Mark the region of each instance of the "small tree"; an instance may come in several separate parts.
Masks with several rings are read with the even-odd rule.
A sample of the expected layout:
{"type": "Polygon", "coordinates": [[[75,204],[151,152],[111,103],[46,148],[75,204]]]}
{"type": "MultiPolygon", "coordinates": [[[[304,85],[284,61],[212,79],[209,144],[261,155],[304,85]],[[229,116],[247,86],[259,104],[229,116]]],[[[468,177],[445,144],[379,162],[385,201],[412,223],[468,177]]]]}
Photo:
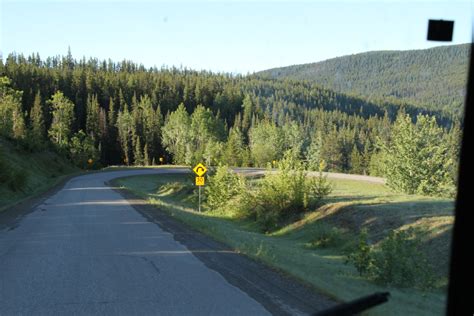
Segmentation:
{"type": "Polygon", "coordinates": [[[89,95],[87,99],[87,103],[86,106],[87,110],[86,125],[86,133],[93,139],[97,141],[99,136],[99,105],[98,100],[96,95],[89,95]]]}
{"type": "Polygon", "coordinates": [[[71,161],[78,167],[85,169],[90,167],[89,160],[90,158],[95,165],[100,157],[100,153],[94,145],[94,140],[88,135],[81,130],[73,135],[70,141],[69,148],[69,152],[71,161]]]}
{"type": "Polygon", "coordinates": [[[382,145],[383,158],[384,164],[384,172],[389,186],[396,190],[411,194],[436,195],[447,195],[453,191],[454,182],[452,177],[451,166],[454,162],[450,159],[448,144],[443,141],[443,130],[438,126],[434,117],[418,115],[416,124],[411,123],[411,119],[408,115],[400,114],[392,129],[391,142],[387,145],[382,145]]]}
{"type": "Polygon", "coordinates": [[[144,164],[144,159],[142,150],[141,145],[140,137],[138,136],[137,135],[135,139],[134,158],[134,165],[139,166],[145,165],[144,164]]]}
{"type": "Polygon", "coordinates": [[[30,112],[30,138],[31,138],[30,142],[36,147],[41,147],[44,141],[46,133],[45,123],[44,122],[44,118],[43,107],[41,103],[41,96],[39,90],[35,97],[33,105],[30,112]]]}
{"type": "Polygon", "coordinates": [[[323,145],[322,135],[320,131],[318,131],[311,137],[311,142],[306,152],[306,155],[308,163],[308,169],[311,170],[319,170],[319,166],[321,161],[322,161],[322,156],[321,152],[323,145]]]}
{"type": "Polygon", "coordinates": [[[21,103],[22,92],[14,90],[10,86],[10,80],[6,77],[0,77],[0,135],[16,140],[23,140],[26,135],[26,131],[24,117],[22,110],[21,103]]]}
{"type": "Polygon", "coordinates": [[[350,160],[351,173],[358,174],[363,174],[364,170],[364,158],[360,153],[356,145],[354,145],[351,153],[350,160]]]}
{"type": "Polygon", "coordinates": [[[208,177],[208,184],[205,188],[207,208],[214,211],[219,209],[226,205],[233,199],[237,198],[245,191],[246,187],[245,180],[242,176],[235,173],[225,165],[221,165],[217,167],[215,175],[208,177]]]}
{"type": "Polygon", "coordinates": [[[74,104],[68,99],[64,95],[61,91],[57,91],[51,98],[49,102],[53,110],[52,114],[53,116],[53,120],[50,128],[48,132],[51,140],[55,144],[60,148],[66,148],[68,144],[71,133],[72,126],[74,115],[74,104]]]}

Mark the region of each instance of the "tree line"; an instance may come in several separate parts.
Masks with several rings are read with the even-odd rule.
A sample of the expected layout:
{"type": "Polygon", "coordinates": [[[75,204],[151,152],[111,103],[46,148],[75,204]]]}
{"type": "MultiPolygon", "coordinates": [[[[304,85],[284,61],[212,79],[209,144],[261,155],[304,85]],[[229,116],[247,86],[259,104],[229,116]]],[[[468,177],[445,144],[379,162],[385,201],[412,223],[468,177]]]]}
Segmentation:
{"type": "MultiPolygon", "coordinates": [[[[11,54],[0,66],[0,134],[33,151],[43,150],[50,147],[68,157],[73,163],[82,168],[115,164],[138,165],[157,164],[161,157],[164,162],[191,165],[201,160],[210,165],[225,164],[235,166],[265,166],[281,159],[286,152],[290,151],[311,169],[318,170],[323,162],[325,170],[332,171],[385,176],[402,177],[421,168],[417,161],[431,156],[435,147],[443,146],[421,173],[433,170],[438,166],[447,171],[428,187],[443,180],[447,187],[455,182],[460,123],[437,112],[430,112],[413,106],[390,103],[373,103],[331,91],[306,82],[273,80],[172,68],[146,68],[128,61],[116,63],[94,59],[75,61],[69,52],[67,56],[48,58],[42,61],[37,54],[27,57],[11,54]],[[395,146],[405,145],[404,141],[397,142],[398,137],[412,137],[416,133],[420,141],[411,143],[405,152],[412,157],[399,157],[396,162],[412,159],[412,171],[403,174],[391,173],[387,168],[392,162],[389,158],[401,152],[395,146]],[[423,146],[427,147],[423,155],[414,155],[423,146]],[[430,135],[429,142],[422,142],[426,135],[430,135]]],[[[408,190],[396,181],[388,181],[395,187],[413,193],[441,194],[421,187],[408,190]]]]}

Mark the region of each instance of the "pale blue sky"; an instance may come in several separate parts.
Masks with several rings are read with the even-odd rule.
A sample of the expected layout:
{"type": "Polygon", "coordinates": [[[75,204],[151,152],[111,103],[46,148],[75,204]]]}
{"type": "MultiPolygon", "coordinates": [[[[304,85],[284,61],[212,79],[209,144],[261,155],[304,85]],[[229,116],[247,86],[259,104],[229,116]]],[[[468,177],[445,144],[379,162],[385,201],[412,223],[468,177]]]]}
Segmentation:
{"type": "Polygon", "coordinates": [[[455,19],[454,44],[470,42],[472,26],[472,6],[470,1],[459,2],[447,1],[370,1],[338,1],[272,2],[206,1],[202,2],[128,1],[12,1],[2,0],[0,16],[1,20],[0,49],[4,57],[13,51],[27,55],[37,51],[43,57],[66,54],[69,45],[75,58],[87,57],[110,58],[115,61],[127,59],[149,66],[181,66],[199,70],[203,69],[223,72],[246,73],[270,68],[318,61],[344,55],[373,50],[399,50],[425,48],[443,44],[426,41],[427,19],[455,19]]]}

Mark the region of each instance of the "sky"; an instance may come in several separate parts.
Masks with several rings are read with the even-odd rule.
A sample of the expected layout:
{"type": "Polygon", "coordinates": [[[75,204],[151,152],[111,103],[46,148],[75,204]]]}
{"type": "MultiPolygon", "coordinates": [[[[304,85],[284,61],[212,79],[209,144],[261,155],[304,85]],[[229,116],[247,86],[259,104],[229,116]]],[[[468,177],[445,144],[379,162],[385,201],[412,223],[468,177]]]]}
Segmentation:
{"type": "Polygon", "coordinates": [[[0,50],[4,59],[11,51],[27,55],[38,52],[42,58],[66,54],[69,46],[75,59],[94,57],[118,62],[124,59],[131,60],[149,67],[174,66],[194,69],[246,74],[271,68],[319,61],[340,56],[375,50],[397,50],[420,49],[443,45],[439,42],[426,41],[427,25],[429,19],[455,20],[454,37],[449,45],[472,42],[472,1],[338,1],[262,1],[258,2],[242,1],[124,1],[50,1],[0,0],[0,50]]]}

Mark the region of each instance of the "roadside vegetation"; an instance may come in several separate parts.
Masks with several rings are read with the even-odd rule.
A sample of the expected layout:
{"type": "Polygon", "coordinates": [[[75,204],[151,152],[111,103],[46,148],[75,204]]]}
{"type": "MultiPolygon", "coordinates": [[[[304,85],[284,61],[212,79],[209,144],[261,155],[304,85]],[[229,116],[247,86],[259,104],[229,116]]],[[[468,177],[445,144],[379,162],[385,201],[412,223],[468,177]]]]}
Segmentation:
{"type": "MultiPolygon", "coordinates": [[[[393,294],[390,303],[376,308],[372,313],[392,315],[407,314],[443,314],[449,255],[450,232],[453,220],[453,200],[395,193],[381,184],[349,180],[324,179],[325,187],[328,183],[331,188],[330,193],[320,198],[318,202],[296,213],[290,212],[270,227],[256,218],[256,210],[249,212],[242,211],[241,206],[246,204],[241,199],[262,189],[273,175],[262,178],[245,178],[230,171],[225,167],[220,167],[209,178],[209,185],[206,189],[206,211],[197,213],[197,202],[196,189],[189,175],[169,175],[139,176],[117,179],[113,184],[123,187],[148,200],[160,210],[219,240],[224,242],[243,253],[284,271],[315,287],[319,291],[342,300],[349,300],[378,291],[388,290],[393,294]],[[227,198],[216,201],[208,195],[211,185],[227,198]]],[[[288,192],[293,192],[293,186],[288,186],[288,192]]]]}
{"type": "MultiPolygon", "coordinates": [[[[37,53],[27,57],[11,53],[0,65],[0,136],[37,152],[50,148],[79,168],[98,168],[111,165],[159,165],[163,162],[190,166],[200,162],[211,165],[266,167],[268,163],[282,160],[287,151],[291,150],[297,158],[307,162],[307,167],[318,172],[321,160],[325,162],[323,171],[371,175],[387,178],[387,184],[399,192],[438,196],[453,196],[455,189],[461,121],[457,115],[460,110],[443,106],[429,107],[395,102],[369,100],[335,92],[305,81],[264,79],[260,77],[223,74],[172,68],[148,69],[129,61],[118,63],[93,59],[75,60],[69,50],[68,55],[42,59],[37,53]],[[413,180],[413,184],[408,185],[407,179],[413,180]]],[[[451,91],[426,91],[435,96],[451,91]]],[[[442,58],[443,54],[433,54],[430,59],[442,58]]],[[[460,54],[459,59],[466,58],[466,54],[460,54]]]]}
{"type": "Polygon", "coordinates": [[[51,151],[31,152],[15,145],[10,142],[0,138],[0,212],[7,207],[29,197],[46,191],[62,180],[66,176],[79,172],[79,169],[72,165],[65,159],[51,151]]]}

